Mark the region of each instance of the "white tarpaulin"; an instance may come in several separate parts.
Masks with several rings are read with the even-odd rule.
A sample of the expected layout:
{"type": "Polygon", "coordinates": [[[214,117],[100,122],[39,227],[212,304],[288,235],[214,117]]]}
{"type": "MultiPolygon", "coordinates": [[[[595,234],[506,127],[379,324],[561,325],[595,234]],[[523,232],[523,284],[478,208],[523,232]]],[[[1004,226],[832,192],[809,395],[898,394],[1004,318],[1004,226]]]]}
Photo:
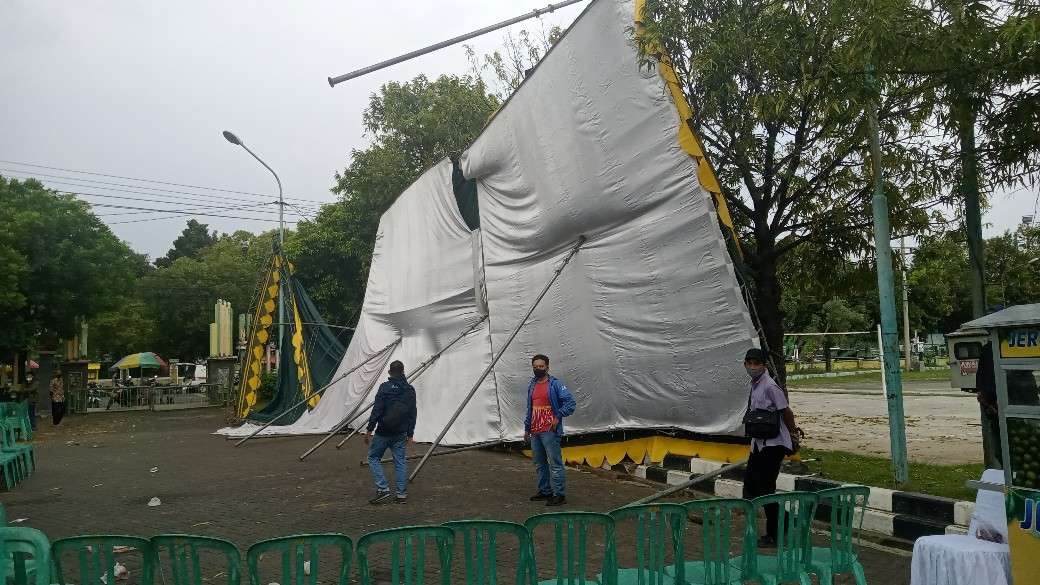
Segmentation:
{"type": "MultiPolygon", "coordinates": [[[[360,323],[339,370],[345,372],[399,338],[400,344],[330,388],[317,407],[290,426],[268,428],[273,435],[327,432],[343,420],[371,384],[384,378],[388,360],[400,359],[410,371],[487,314],[488,319],[436,360],[415,382],[418,400],[417,441],[433,441],[581,234],[589,239],[569,264],[443,440],[447,445],[522,438],[531,355],[549,354],[551,372],[563,380],[575,395],[578,411],[564,422],[569,434],[627,428],[672,427],[711,435],[736,432],[748,397],[742,355],[757,339],[735,278],[710,195],[698,183],[696,162],[678,146],[679,116],[663,81],[654,70],[642,70],[630,34],[635,15],[631,1],[598,0],[575,22],[460,159],[463,175],[477,182],[481,229],[470,232],[462,219],[452,189],[450,160],[441,161],[403,193],[381,220],[360,323]]],[[[256,429],[248,425],[222,432],[242,435],[256,429]]]]}

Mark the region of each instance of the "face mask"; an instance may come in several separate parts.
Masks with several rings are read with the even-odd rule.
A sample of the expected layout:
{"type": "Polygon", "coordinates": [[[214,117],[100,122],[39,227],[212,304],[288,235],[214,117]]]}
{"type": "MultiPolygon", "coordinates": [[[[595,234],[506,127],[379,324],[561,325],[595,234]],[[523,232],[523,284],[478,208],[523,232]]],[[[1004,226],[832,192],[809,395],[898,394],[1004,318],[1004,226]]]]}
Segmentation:
{"type": "Polygon", "coordinates": [[[543,377],[547,374],[547,370],[535,368],[534,367],[533,372],[535,377],[539,379],[543,377]]]}
{"type": "Polygon", "coordinates": [[[764,367],[757,367],[745,366],[745,369],[748,375],[753,379],[759,377],[764,371],[764,367]]]}

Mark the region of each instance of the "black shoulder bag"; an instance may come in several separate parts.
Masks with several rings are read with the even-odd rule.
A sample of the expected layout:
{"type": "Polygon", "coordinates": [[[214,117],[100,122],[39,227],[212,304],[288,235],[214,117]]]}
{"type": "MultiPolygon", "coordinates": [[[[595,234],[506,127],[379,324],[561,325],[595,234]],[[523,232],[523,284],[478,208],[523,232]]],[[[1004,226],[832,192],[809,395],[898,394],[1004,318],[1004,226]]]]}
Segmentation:
{"type": "Polygon", "coordinates": [[[751,394],[749,391],[748,405],[743,421],[745,428],[745,435],[752,438],[761,439],[772,439],[780,435],[781,412],[777,410],[759,409],[751,410],[751,394]]]}

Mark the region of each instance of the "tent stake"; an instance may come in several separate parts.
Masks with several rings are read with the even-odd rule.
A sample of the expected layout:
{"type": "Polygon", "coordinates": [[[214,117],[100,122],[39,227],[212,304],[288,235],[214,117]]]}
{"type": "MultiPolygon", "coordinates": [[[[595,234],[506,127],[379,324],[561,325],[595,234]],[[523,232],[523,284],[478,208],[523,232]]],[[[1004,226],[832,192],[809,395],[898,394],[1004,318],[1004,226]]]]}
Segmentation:
{"type": "MultiPolygon", "coordinates": [[[[345,417],[344,421],[337,425],[318,443],[298,458],[302,461],[314,451],[356,420],[360,414],[372,408],[372,404],[359,412],[362,403],[371,391],[371,387],[362,395],[353,411],[345,417]]],[[[487,319],[487,314],[465,330],[458,336],[405,376],[410,382],[425,372],[427,368],[447,350],[474,330],[487,319]]],[[[341,449],[344,444],[356,434],[356,430],[336,445],[336,449],[341,449]]]]}
{"type": "Polygon", "coordinates": [[[587,239],[584,235],[578,237],[578,241],[556,270],[553,276],[544,287],[527,312],[514,329],[504,344],[485,369],[429,449],[409,477],[409,482],[413,481],[433,452],[438,446],[450,428],[461,414],[464,409],[475,394],[484,380],[489,374],[530,317],[538,305],[558,278],[571,259],[575,256],[587,239]]]}
{"type": "MultiPolygon", "coordinates": [[[[472,450],[500,445],[505,441],[499,440],[485,442],[436,452],[431,455],[432,457],[457,453],[472,450]]],[[[405,458],[407,460],[421,459],[422,455],[412,455],[405,458]]],[[[381,460],[380,463],[386,463],[394,461],[392,457],[388,457],[381,460]]],[[[360,461],[360,466],[367,466],[370,464],[366,458],[360,461]]]]}
{"type": "Polygon", "coordinates": [[[699,483],[715,478],[725,473],[743,467],[748,463],[746,459],[739,462],[727,465],[706,474],[700,475],[688,481],[678,485],[670,487],[654,494],[627,504],[626,506],[634,506],[649,503],[671,494],[681,491],[699,483]]]}
{"type": "Polygon", "coordinates": [[[234,444],[235,448],[257,435],[262,431],[272,425],[294,409],[308,402],[315,396],[320,396],[330,387],[335,383],[352,373],[400,342],[400,338],[388,345],[342,375],[334,379],[307,398],[290,407],[244,438],[234,444]]]}

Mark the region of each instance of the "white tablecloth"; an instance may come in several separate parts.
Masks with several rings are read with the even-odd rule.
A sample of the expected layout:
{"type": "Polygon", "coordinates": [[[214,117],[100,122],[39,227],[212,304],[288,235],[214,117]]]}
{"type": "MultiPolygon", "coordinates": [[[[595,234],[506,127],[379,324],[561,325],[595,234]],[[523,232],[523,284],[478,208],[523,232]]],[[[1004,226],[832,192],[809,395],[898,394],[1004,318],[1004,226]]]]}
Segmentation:
{"type": "Polygon", "coordinates": [[[1010,581],[1009,545],[990,542],[963,535],[938,535],[919,538],[914,545],[911,570],[911,585],[1009,585],[1010,581]]]}

